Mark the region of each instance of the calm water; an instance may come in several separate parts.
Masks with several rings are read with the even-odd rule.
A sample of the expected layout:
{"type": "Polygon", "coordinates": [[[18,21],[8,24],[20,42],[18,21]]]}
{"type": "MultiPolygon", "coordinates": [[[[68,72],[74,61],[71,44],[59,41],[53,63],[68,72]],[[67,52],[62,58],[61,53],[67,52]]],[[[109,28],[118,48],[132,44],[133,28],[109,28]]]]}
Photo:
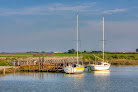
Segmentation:
{"type": "Polygon", "coordinates": [[[52,73],[40,72],[42,73],[36,72],[38,73],[33,72],[29,73],[25,72],[21,73],[11,74],[5,76],[0,76],[0,92],[138,92],[138,66],[112,66],[109,71],[98,71],[88,72],[86,71],[82,74],[72,74],[56,73],[52,73]]]}

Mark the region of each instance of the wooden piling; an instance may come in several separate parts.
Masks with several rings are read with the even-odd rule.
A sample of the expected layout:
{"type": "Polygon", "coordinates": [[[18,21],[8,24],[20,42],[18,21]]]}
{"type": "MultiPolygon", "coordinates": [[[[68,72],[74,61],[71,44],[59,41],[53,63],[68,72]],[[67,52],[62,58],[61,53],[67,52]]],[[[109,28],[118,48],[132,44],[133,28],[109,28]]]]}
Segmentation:
{"type": "Polygon", "coordinates": [[[3,70],[3,74],[5,77],[5,67],[3,70]]]}
{"type": "Polygon", "coordinates": [[[19,65],[19,59],[18,61],[18,67],[19,65]]]}
{"type": "Polygon", "coordinates": [[[40,56],[39,58],[39,72],[40,70],[40,56]]]}

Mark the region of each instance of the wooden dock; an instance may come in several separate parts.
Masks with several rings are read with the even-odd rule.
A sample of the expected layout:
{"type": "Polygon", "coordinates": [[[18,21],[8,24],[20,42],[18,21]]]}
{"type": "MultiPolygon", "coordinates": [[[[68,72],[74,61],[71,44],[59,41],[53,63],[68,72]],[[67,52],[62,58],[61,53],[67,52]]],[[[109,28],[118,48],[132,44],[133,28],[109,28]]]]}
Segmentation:
{"type": "Polygon", "coordinates": [[[46,64],[42,65],[30,65],[24,66],[20,66],[20,71],[35,72],[33,71],[38,72],[63,72],[63,66],[59,65],[49,64],[46,64]]]}
{"type": "MultiPolygon", "coordinates": [[[[77,62],[77,58],[75,57],[30,57],[28,58],[19,58],[14,61],[14,65],[19,66],[20,66],[20,71],[26,71],[30,72],[32,71],[47,72],[63,72],[63,68],[67,66],[69,64],[76,64],[77,62]]],[[[82,58],[79,57],[79,63],[82,63],[82,58]]]]}

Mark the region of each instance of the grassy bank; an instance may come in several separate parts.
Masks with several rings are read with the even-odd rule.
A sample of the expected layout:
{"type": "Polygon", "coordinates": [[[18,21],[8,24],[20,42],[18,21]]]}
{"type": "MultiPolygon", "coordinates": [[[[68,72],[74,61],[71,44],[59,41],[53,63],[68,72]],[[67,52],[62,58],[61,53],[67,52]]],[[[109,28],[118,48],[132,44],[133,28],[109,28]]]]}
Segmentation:
{"type": "MultiPolygon", "coordinates": [[[[138,65],[138,53],[105,53],[105,61],[108,61],[112,63],[112,65],[138,65]]],[[[67,57],[76,56],[76,54],[57,54],[41,53],[0,53],[0,58],[6,57],[5,58],[6,61],[12,57],[12,60],[16,60],[16,58],[21,58],[36,57],[67,57]]],[[[98,56],[98,57],[102,58],[102,54],[95,54],[90,53],[88,54],[84,53],[82,54],[84,63],[88,64],[86,63],[91,62],[92,64],[95,60],[95,59],[94,55],[98,56]]],[[[0,65],[11,65],[7,63],[9,62],[0,62],[0,65]]],[[[96,57],[96,61],[98,61],[98,60],[96,57]]],[[[78,55],[81,56],[81,54],[78,55]]],[[[99,60],[100,62],[100,59],[99,60]]]]}
{"type": "Polygon", "coordinates": [[[0,66],[11,66],[13,65],[5,60],[0,60],[0,66]]]}

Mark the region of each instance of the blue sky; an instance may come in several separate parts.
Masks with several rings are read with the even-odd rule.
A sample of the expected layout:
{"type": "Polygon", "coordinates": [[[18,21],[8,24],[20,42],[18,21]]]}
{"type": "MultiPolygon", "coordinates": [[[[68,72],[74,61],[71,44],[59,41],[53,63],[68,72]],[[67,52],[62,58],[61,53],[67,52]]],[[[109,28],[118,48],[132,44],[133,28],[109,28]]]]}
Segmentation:
{"type": "Polygon", "coordinates": [[[81,44],[81,49],[89,51],[96,50],[102,50],[102,42],[99,40],[102,40],[102,17],[105,16],[105,50],[112,52],[130,52],[135,51],[138,46],[138,35],[137,37],[138,31],[138,1],[136,0],[80,0],[11,0],[0,0],[0,44],[1,42],[0,48],[0,52],[14,52],[37,51],[47,51],[45,52],[54,51],[68,51],[68,49],[74,48],[76,49],[76,35],[76,14],[79,13],[79,28],[81,44]]]}

